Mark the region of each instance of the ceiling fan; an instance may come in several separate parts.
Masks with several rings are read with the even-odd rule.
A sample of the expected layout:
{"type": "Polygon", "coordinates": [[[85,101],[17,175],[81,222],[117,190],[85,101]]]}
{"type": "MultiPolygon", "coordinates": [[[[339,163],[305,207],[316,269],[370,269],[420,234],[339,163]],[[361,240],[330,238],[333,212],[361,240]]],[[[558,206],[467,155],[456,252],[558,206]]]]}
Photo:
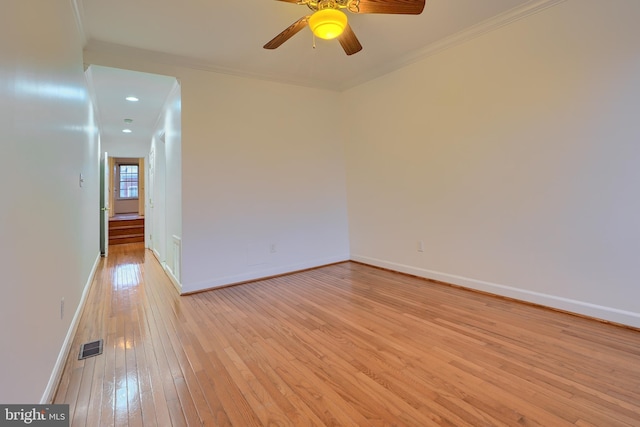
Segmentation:
{"type": "Polygon", "coordinates": [[[285,2],[308,6],[314,13],[301,18],[264,45],[264,49],[275,49],[288,40],[302,29],[308,25],[316,37],[327,39],[337,39],[348,56],[358,52],[363,48],[347,21],[347,15],[340,10],[345,9],[352,13],[359,14],[375,13],[380,14],[400,14],[417,15],[423,12],[426,0],[277,0],[285,2]]]}

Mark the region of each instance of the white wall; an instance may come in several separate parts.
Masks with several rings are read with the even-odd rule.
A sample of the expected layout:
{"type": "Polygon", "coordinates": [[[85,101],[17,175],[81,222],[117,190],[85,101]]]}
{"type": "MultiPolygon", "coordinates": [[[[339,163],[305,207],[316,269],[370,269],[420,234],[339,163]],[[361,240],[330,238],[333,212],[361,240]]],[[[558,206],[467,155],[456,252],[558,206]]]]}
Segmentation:
{"type": "Polygon", "coordinates": [[[183,254],[182,284],[185,292],[237,282],[348,259],[348,246],[344,155],[339,123],[339,93],[189,70],[182,78],[183,124],[182,154],[183,254]]]}
{"type": "Polygon", "coordinates": [[[154,170],[149,172],[147,184],[149,202],[145,211],[148,215],[144,224],[151,226],[147,233],[148,233],[150,245],[149,245],[162,265],[166,260],[166,188],[165,184],[166,176],[166,166],[165,143],[159,135],[155,135],[152,139],[148,165],[154,170]]]}
{"type": "Polygon", "coordinates": [[[350,240],[353,259],[640,327],[640,199],[638,191],[640,184],[640,52],[638,48],[640,3],[634,0],[571,0],[346,92],[344,101],[351,114],[346,129],[350,240]],[[417,241],[424,241],[425,252],[417,252],[417,241]]]}
{"type": "Polygon", "coordinates": [[[165,157],[166,161],[165,180],[166,201],[165,205],[166,247],[166,268],[176,284],[180,287],[181,279],[181,249],[182,227],[182,147],[181,92],[180,86],[177,82],[167,99],[161,120],[165,137],[165,157]]]}
{"type": "Polygon", "coordinates": [[[180,267],[179,263],[180,249],[174,247],[174,240],[180,242],[182,235],[182,174],[181,151],[181,99],[180,86],[176,80],[174,85],[167,98],[158,121],[158,126],[154,133],[149,156],[149,167],[153,169],[153,176],[149,176],[150,201],[148,222],[151,226],[148,231],[150,246],[180,290],[180,267]],[[174,252],[178,253],[178,258],[174,257],[174,252]]]}
{"type": "Polygon", "coordinates": [[[184,293],[348,259],[349,253],[347,225],[344,153],[339,114],[340,93],[331,91],[305,88],[150,62],[138,57],[85,50],[85,62],[95,64],[177,77],[180,82],[182,105],[181,169],[182,173],[182,261],[181,281],[184,293]]]}
{"type": "Polygon", "coordinates": [[[0,180],[3,184],[0,195],[0,271],[2,275],[2,294],[0,308],[0,403],[39,403],[43,397],[84,290],[99,255],[99,143],[84,77],[80,40],[69,0],[38,2],[38,6],[19,0],[4,0],[0,17],[0,144],[2,150],[0,180]],[[65,302],[64,315],[61,320],[61,299],[65,302]],[[80,173],[84,178],[83,187],[79,185],[80,173]]]}
{"type": "Polygon", "coordinates": [[[148,154],[150,146],[150,141],[137,139],[128,140],[124,139],[115,140],[111,139],[107,139],[106,141],[102,141],[102,150],[108,152],[110,157],[144,158],[148,154]]]}

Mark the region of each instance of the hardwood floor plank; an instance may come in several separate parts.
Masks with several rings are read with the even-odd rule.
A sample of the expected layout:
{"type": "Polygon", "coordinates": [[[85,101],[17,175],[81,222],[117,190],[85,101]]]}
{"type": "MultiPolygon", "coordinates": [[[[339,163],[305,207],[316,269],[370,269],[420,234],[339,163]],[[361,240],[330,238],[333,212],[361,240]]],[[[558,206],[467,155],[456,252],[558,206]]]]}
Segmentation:
{"type": "Polygon", "coordinates": [[[640,331],[603,323],[350,262],[188,296],[180,297],[153,255],[137,243],[110,247],[110,257],[100,263],[56,394],[55,403],[69,403],[73,425],[162,426],[210,425],[215,426],[421,426],[640,426],[640,331]],[[84,361],[76,361],[79,344],[103,337],[104,354],[84,361]]]}
{"type": "Polygon", "coordinates": [[[136,342],[135,348],[138,373],[140,403],[140,407],[142,418],[144,425],[151,426],[158,426],[156,412],[154,406],[154,390],[150,365],[152,364],[152,360],[147,353],[149,346],[148,342],[149,340],[144,325],[140,323],[140,318],[144,318],[145,314],[143,308],[139,306],[136,308],[139,314],[135,317],[138,319],[136,327],[138,328],[140,334],[136,342]]]}
{"type": "Polygon", "coordinates": [[[92,387],[90,393],[85,402],[87,410],[86,426],[93,426],[102,425],[100,417],[102,411],[94,410],[90,407],[91,401],[103,401],[103,382],[106,375],[106,360],[103,356],[95,359],[94,363],[95,363],[93,372],[92,387]]]}
{"type": "Polygon", "coordinates": [[[116,325],[116,318],[110,316],[107,325],[106,335],[103,347],[103,357],[105,360],[105,376],[103,380],[102,402],[98,408],[94,402],[92,406],[95,410],[101,410],[100,418],[102,425],[114,425],[115,421],[115,417],[116,399],[115,401],[116,385],[115,351],[116,343],[115,333],[116,325]]]}
{"type": "MultiPolygon", "coordinates": [[[[377,400],[377,394],[371,392],[370,388],[379,385],[371,383],[369,378],[359,377],[357,370],[348,362],[352,359],[346,354],[335,354],[332,350],[339,350],[333,344],[333,340],[328,339],[315,328],[304,332],[297,328],[298,322],[289,323],[289,331],[294,331],[299,340],[310,347],[316,346],[324,350],[320,353],[316,353],[314,357],[304,360],[307,365],[314,366],[314,372],[326,383],[331,384],[334,388],[351,390],[350,402],[351,406],[357,406],[357,410],[365,415],[371,425],[376,425],[375,418],[379,416],[383,419],[396,418],[405,423],[416,424],[417,420],[413,419],[409,422],[409,414],[415,408],[407,407],[399,410],[387,400],[381,402],[377,400]],[[330,375],[334,371],[339,372],[346,371],[351,373],[351,377],[336,376],[330,375]],[[382,410],[383,414],[376,414],[382,410]]],[[[265,311],[266,318],[272,316],[271,312],[265,311]]],[[[402,403],[395,402],[401,406],[406,406],[402,403]]],[[[300,358],[306,356],[296,356],[300,358]]]]}
{"type": "Polygon", "coordinates": [[[96,364],[96,360],[92,358],[85,360],[82,370],[82,376],[80,385],[78,391],[78,395],[75,406],[74,415],[72,419],[73,426],[83,426],[87,425],[89,398],[91,390],[93,378],[93,374],[96,364]]]}

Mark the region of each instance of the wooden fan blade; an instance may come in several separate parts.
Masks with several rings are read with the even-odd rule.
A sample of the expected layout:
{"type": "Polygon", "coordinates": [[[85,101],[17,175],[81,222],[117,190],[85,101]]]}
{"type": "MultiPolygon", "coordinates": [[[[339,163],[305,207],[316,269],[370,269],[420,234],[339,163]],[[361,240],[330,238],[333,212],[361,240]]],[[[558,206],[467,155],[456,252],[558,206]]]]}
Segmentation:
{"type": "Polygon", "coordinates": [[[302,29],[308,25],[308,20],[309,16],[304,16],[306,17],[301,18],[279,34],[266,44],[263,47],[266,49],[275,49],[281,45],[293,36],[302,29]]]}
{"type": "Polygon", "coordinates": [[[362,46],[356,36],[349,24],[348,23],[342,34],[338,38],[338,40],[347,55],[352,55],[362,50],[362,46]]]}
{"type": "Polygon", "coordinates": [[[416,15],[421,14],[425,6],[425,0],[352,0],[349,5],[349,10],[354,13],[369,13],[392,14],[405,14],[416,15]]]}

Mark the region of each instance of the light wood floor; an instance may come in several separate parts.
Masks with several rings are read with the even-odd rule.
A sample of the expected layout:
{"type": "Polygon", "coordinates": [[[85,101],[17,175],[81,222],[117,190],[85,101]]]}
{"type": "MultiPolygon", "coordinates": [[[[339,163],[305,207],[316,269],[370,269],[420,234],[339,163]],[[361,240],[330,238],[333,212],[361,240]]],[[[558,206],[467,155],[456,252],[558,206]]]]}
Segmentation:
{"type": "Polygon", "coordinates": [[[640,426],[640,332],[483,295],[353,263],[344,263],[283,277],[183,297],[179,297],[154,257],[137,244],[111,247],[109,258],[100,265],[54,403],[70,403],[72,426],[168,426],[172,425],[295,426],[331,425],[350,426],[500,426],[504,425],[551,426],[640,426]],[[105,338],[104,354],[81,361],[77,360],[80,343],[105,338]]]}

